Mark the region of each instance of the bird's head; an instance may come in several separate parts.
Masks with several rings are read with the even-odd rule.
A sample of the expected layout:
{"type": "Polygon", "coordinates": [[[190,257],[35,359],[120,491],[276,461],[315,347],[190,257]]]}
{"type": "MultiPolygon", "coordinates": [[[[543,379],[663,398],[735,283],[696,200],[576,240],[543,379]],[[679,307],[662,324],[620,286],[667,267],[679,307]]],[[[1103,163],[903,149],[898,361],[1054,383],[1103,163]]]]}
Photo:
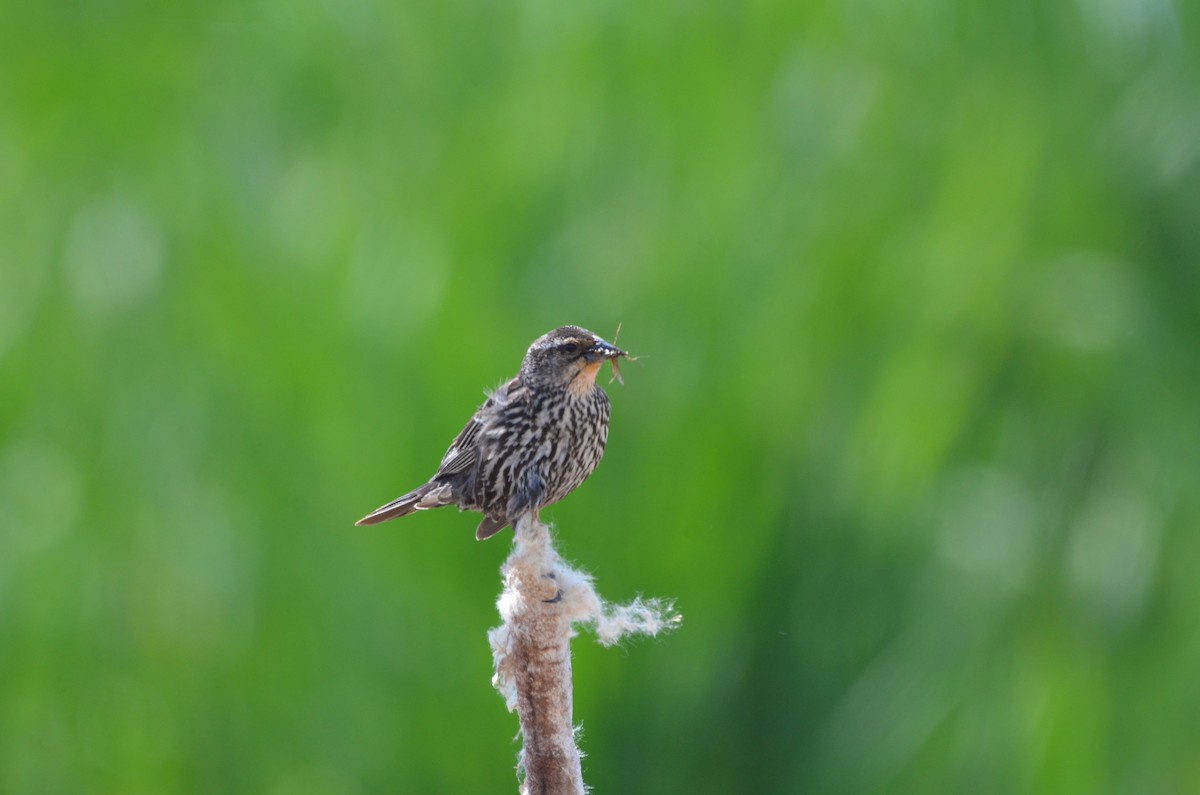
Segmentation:
{"type": "Polygon", "coordinates": [[[604,361],[615,360],[627,353],[585,329],[575,326],[563,326],[547,333],[532,343],[521,366],[520,375],[523,381],[533,387],[564,387],[578,396],[586,394],[594,387],[597,374],[604,361]]]}

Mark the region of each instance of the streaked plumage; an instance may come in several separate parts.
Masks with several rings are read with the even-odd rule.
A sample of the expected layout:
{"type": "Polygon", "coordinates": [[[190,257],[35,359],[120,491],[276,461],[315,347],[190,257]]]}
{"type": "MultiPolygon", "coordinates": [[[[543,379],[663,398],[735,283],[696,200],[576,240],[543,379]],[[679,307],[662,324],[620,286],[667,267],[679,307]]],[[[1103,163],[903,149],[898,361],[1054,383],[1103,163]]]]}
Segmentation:
{"type": "Polygon", "coordinates": [[[626,353],[588,331],[576,326],[563,326],[542,336],[529,347],[518,374],[491,394],[451,444],[434,476],[426,484],[383,506],[356,523],[360,525],[373,524],[422,510],[451,505],[485,514],[475,533],[480,540],[492,536],[529,510],[536,511],[565,497],[589,476],[602,458],[607,439],[611,405],[605,392],[594,382],[601,365],[626,353]]]}

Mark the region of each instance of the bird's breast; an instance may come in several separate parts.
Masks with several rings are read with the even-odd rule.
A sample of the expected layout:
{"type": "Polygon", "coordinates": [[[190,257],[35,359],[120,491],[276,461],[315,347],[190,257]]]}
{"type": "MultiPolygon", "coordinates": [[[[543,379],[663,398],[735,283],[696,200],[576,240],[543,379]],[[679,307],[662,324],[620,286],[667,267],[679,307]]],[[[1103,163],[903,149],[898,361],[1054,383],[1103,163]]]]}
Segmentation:
{"type": "Polygon", "coordinates": [[[571,380],[567,387],[567,392],[574,398],[578,399],[586,397],[596,388],[595,383],[598,372],[604,362],[600,361],[585,364],[571,380]]]}

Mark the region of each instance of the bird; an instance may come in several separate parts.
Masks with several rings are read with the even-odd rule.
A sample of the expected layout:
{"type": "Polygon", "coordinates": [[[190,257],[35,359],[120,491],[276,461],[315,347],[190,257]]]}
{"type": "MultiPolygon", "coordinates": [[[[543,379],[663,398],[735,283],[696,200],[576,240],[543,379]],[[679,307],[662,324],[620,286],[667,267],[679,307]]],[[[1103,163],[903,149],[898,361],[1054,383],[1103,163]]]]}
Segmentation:
{"type": "Polygon", "coordinates": [[[371,525],[417,512],[450,505],[484,514],[474,534],[478,540],[487,539],[515,522],[521,516],[562,500],[593,472],[605,451],[610,419],[610,400],[595,379],[604,362],[612,361],[615,378],[620,379],[617,360],[629,354],[582,327],[567,324],[542,335],[529,346],[517,375],[491,393],[452,442],[431,480],[364,516],[355,525],[371,525]]]}

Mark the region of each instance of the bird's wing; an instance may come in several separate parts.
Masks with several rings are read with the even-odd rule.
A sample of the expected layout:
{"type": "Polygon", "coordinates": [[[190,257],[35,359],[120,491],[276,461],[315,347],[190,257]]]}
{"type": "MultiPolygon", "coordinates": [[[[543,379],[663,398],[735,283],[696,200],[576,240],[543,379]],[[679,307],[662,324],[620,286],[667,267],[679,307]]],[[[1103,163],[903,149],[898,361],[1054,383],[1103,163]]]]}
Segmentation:
{"type": "Polygon", "coordinates": [[[514,378],[489,395],[486,401],[475,413],[452,443],[444,456],[434,479],[438,479],[468,471],[477,464],[479,451],[479,436],[487,417],[492,414],[496,406],[507,402],[510,389],[519,383],[519,379],[514,378]]]}
{"type": "Polygon", "coordinates": [[[466,471],[476,464],[478,456],[478,434],[483,424],[480,417],[480,412],[477,412],[453,441],[442,460],[434,480],[466,471]]]}

